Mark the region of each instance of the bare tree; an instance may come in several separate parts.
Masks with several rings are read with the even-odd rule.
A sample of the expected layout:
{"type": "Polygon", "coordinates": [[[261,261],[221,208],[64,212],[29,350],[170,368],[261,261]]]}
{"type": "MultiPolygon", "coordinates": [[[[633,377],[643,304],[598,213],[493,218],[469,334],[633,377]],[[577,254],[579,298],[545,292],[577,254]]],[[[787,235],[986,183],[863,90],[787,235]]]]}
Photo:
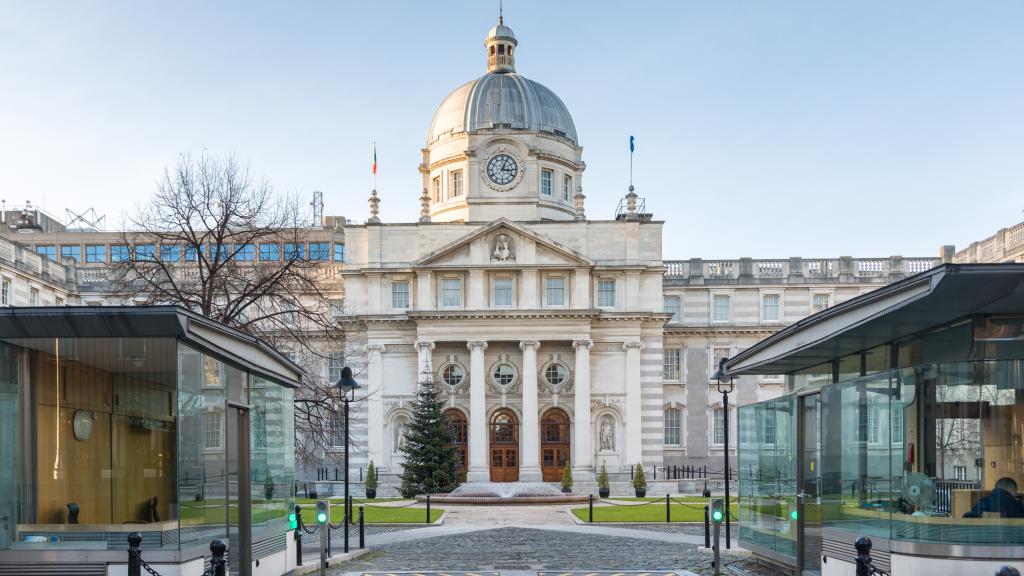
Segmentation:
{"type": "Polygon", "coordinates": [[[112,252],[111,289],[116,297],[139,304],[176,304],[260,338],[289,353],[307,374],[295,397],[296,456],[305,463],[322,461],[325,449],[331,448],[336,421],[336,401],[321,369],[333,352],[342,356],[333,360],[344,363],[352,355],[344,354],[350,339],[342,317],[342,285],[333,275],[329,255],[305,249],[311,233],[298,198],[276,194],[267,181],[256,178],[232,156],[217,160],[204,153],[200,156],[182,155],[172,170],[166,168],[153,197],[130,217],[116,254],[112,252]]]}

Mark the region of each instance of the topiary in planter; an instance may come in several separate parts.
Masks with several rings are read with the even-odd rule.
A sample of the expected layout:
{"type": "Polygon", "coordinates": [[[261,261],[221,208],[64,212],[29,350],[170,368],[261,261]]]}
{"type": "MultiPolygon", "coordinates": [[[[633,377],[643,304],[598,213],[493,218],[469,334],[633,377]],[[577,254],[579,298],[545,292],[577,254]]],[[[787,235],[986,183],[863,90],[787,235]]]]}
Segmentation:
{"type": "Polygon", "coordinates": [[[567,461],[564,467],[562,476],[561,481],[561,489],[563,493],[571,493],[574,482],[572,477],[571,468],[569,462],[567,461]]]}
{"type": "Polygon", "coordinates": [[[600,498],[608,498],[610,494],[610,488],[606,464],[602,462],[601,468],[597,478],[598,489],[600,498]]]}
{"type": "Polygon", "coordinates": [[[641,465],[637,463],[633,479],[633,484],[636,497],[641,498],[646,495],[647,484],[643,469],[641,465]]]}
{"type": "Polygon", "coordinates": [[[376,470],[373,461],[370,461],[368,466],[364,485],[367,499],[375,499],[378,486],[378,482],[376,470]]]}

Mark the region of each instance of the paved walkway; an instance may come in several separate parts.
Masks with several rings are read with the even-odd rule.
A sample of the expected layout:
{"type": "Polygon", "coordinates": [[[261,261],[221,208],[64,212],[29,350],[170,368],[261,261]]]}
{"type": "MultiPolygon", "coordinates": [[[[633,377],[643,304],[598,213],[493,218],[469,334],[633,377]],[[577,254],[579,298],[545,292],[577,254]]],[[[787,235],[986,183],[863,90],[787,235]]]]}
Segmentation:
{"type": "MultiPolygon", "coordinates": [[[[367,536],[367,546],[373,549],[369,554],[332,568],[329,573],[336,576],[369,572],[500,572],[503,576],[536,575],[538,571],[648,571],[665,573],[672,570],[679,574],[712,574],[712,554],[703,549],[703,532],[686,525],[640,528],[629,526],[577,525],[566,511],[573,506],[447,506],[444,525],[367,536]]],[[[756,564],[743,552],[726,554],[723,561],[723,573],[734,575],[773,575],[777,574],[756,564]]]]}

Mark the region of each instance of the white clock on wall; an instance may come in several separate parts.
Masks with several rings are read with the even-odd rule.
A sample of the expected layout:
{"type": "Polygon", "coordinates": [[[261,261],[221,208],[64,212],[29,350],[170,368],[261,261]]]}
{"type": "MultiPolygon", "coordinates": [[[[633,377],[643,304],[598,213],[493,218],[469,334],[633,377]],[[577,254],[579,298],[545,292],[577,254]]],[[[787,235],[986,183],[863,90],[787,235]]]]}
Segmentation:
{"type": "Polygon", "coordinates": [[[489,187],[499,191],[506,191],[515,187],[523,179],[523,163],[516,153],[509,149],[500,148],[493,151],[482,167],[482,176],[489,187]]]}

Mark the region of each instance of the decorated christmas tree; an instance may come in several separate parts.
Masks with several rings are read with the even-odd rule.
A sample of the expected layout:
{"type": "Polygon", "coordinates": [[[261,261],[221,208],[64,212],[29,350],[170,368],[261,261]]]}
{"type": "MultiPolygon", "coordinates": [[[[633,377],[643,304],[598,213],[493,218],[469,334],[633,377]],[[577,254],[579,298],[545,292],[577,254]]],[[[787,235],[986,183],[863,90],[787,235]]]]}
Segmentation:
{"type": "Polygon", "coordinates": [[[402,449],[405,459],[400,491],[407,498],[420,494],[446,493],[458,486],[459,457],[455,449],[450,445],[451,437],[448,418],[442,411],[444,406],[438,389],[427,371],[421,376],[417,398],[413,405],[413,417],[404,434],[404,443],[402,449]]]}

